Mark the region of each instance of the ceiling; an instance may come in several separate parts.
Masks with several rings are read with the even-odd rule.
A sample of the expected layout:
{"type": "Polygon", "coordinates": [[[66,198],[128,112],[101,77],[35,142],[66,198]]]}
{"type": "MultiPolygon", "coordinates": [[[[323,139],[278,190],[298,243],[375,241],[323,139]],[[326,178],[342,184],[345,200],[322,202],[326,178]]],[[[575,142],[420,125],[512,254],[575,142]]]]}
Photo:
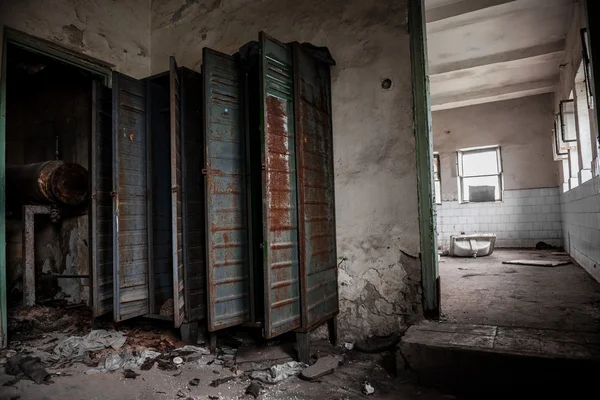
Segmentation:
{"type": "Polygon", "coordinates": [[[545,93],[554,92],[558,83],[559,66],[564,53],[567,28],[573,0],[425,0],[427,28],[431,100],[433,111],[466,106],[545,93]]]}

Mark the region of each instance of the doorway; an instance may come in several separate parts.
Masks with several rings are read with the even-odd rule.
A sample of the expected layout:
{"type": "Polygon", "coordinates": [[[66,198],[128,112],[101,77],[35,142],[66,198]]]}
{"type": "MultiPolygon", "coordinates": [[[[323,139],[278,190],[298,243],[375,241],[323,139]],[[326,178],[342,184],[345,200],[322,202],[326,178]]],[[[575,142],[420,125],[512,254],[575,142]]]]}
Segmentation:
{"type": "Polygon", "coordinates": [[[91,170],[92,82],[107,82],[110,70],[104,65],[95,65],[84,56],[80,59],[69,51],[13,30],[6,29],[2,63],[0,110],[0,178],[7,185],[0,190],[0,223],[6,244],[0,253],[0,284],[3,288],[0,298],[0,342],[4,346],[7,340],[7,315],[9,310],[27,303],[47,304],[58,301],[90,305],[90,218],[89,209],[91,182],[88,174],[91,170]]]}

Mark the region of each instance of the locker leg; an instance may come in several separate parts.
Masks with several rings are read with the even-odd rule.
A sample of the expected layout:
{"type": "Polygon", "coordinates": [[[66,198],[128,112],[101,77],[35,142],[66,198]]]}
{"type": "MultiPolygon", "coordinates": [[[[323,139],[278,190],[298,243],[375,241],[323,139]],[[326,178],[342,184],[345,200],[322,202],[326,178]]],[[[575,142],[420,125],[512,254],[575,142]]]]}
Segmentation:
{"type": "Polygon", "coordinates": [[[217,336],[215,332],[210,332],[209,335],[209,346],[211,353],[212,354],[216,354],[217,350],[217,336]]]}
{"type": "Polygon", "coordinates": [[[329,340],[332,346],[337,346],[338,339],[337,318],[338,317],[333,317],[327,321],[328,327],[328,334],[329,340]]]}
{"type": "Polygon", "coordinates": [[[310,360],[310,332],[296,332],[296,341],[299,361],[308,364],[310,360]]]}
{"type": "Polygon", "coordinates": [[[197,344],[198,338],[198,328],[199,324],[198,321],[191,321],[193,322],[182,323],[180,330],[181,337],[183,342],[191,344],[197,344]]]}

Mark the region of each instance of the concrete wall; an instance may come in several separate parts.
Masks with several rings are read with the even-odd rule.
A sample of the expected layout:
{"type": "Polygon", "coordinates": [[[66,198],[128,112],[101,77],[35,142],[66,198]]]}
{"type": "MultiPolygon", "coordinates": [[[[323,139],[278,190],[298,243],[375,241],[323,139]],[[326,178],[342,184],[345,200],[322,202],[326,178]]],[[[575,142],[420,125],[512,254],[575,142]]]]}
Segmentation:
{"type": "Polygon", "coordinates": [[[141,78],[147,76],[150,70],[150,9],[148,0],[121,0],[117,1],[107,0],[86,1],[74,0],[54,0],[50,1],[34,0],[0,0],[0,39],[2,39],[4,27],[10,27],[49,41],[114,65],[116,70],[132,76],[141,78]]]}
{"type": "Polygon", "coordinates": [[[565,250],[589,273],[600,283],[600,176],[596,176],[583,184],[561,195],[562,224],[565,250]]]}
{"type": "Polygon", "coordinates": [[[552,132],[553,126],[552,97],[549,93],[517,99],[434,112],[432,116],[433,124],[433,150],[440,153],[442,201],[458,201],[458,192],[456,162],[456,151],[462,148],[496,145],[500,145],[503,169],[504,189],[509,190],[558,187],[558,164],[553,161],[552,146],[552,132]]]}
{"type": "Polygon", "coordinates": [[[360,0],[301,1],[285,0],[250,0],[191,2],[168,0],[153,1],[152,40],[152,72],[157,73],[168,69],[168,55],[175,55],[179,64],[198,70],[201,64],[202,48],[206,46],[232,55],[245,42],[257,39],[259,31],[263,30],[281,41],[307,41],[320,46],[327,46],[338,63],[332,70],[333,113],[337,234],[341,314],[339,319],[340,335],[346,339],[396,330],[421,313],[419,242],[415,146],[413,131],[412,93],[409,40],[407,29],[407,0],[368,2],[360,0]],[[393,90],[382,91],[380,83],[386,76],[393,80],[393,90]]]}
{"type": "Polygon", "coordinates": [[[562,246],[562,234],[561,217],[559,201],[559,188],[510,190],[504,192],[504,201],[498,202],[461,204],[456,201],[447,201],[437,207],[438,246],[444,249],[449,248],[451,235],[456,235],[462,233],[486,232],[496,233],[496,247],[534,247],[540,240],[555,246],[562,246]]]}

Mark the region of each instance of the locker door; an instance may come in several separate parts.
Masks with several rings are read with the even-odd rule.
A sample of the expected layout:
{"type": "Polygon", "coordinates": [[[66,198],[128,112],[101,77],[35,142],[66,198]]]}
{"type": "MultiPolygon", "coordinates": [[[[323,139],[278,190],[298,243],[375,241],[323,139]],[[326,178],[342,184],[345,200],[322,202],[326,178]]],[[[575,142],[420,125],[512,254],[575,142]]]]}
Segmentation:
{"type": "Polygon", "coordinates": [[[146,85],[138,80],[113,72],[113,189],[114,193],[113,206],[114,211],[113,224],[113,270],[114,291],[113,312],[115,321],[121,321],[148,313],[148,245],[149,239],[148,220],[149,216],[147,175],[148,145],[146,130],[146,85]]]}
{"type": "Polygon", "coordinates": [[[338,313],[338,297],[334,186],[332,128],[330,74],[329,66],[316,60],[306,53],[298,43],[293,44],[294,55],[295,103],[297,159],[299,225],[302,316],[302,327],[310,329],[323,323],[338,313]]]}
{"type": "Polygon", "coordinates": [[[171,197],[172,239],[173,296],[174,304],[174,327],[180,327],[185,315],[184,302],[184,265],[182,231],[182,169],[181,112],[180,77],[176,62],[174,57],[170,57],[170,79],[169,83],[170,91],[170,137],[171,141],[170,145],[171,159],[171,185],[172,193],[171,197]]]}
{"type": "Polygon", "coordinates": [[[184,216],[183,221],[183,240],[185,296],[185,309],[186,319],[190,321],[204,319],[206,315],[206,263],[205,242],[204,185],[202,171],[204,167],[204,158],[202,120],[202,78],[201,74],[181,66],[180,70],[181,84],[181,129],[183,161],[184,168],[182,185],[183,199],[182,210],[184,216]]]}
{"type": "Polygon", "coordinates": [[[208,267],[208,320],[209,332],[244,323],[249,320],[249,284],[248,229],[246,203],[246,184],[244,132],[241,99],[241,76],[238,64],[233,57],[205,48],[203,54],[205,158],[206,222],[206,244],[208,267]]]}
{"type": "Polygon", "coordinates": [[[113,228],[112,224],[113,214],[111,193],[112,189],[112,125],[112,97],[111,90],[99,82],[93,80],[92,93],[92,124],[91,147],[91,168],[92,190],[91,225],[92,287],[93,313],[95,317],[111,312],[113,308],[113,228]]]}
{"type": "Polygon", "coordinates": [[[265,167],[263,173],[263,211],[265,295],[265,320],[264,337],[270,338],[301,326],[298,251],[298,231],[295,135],[294,124],[293,83],[292,52],[290,47],[275,40],[260,32],[261,55],[260,66],[262,115],[261,122],[263,162],[265,167]]]}

